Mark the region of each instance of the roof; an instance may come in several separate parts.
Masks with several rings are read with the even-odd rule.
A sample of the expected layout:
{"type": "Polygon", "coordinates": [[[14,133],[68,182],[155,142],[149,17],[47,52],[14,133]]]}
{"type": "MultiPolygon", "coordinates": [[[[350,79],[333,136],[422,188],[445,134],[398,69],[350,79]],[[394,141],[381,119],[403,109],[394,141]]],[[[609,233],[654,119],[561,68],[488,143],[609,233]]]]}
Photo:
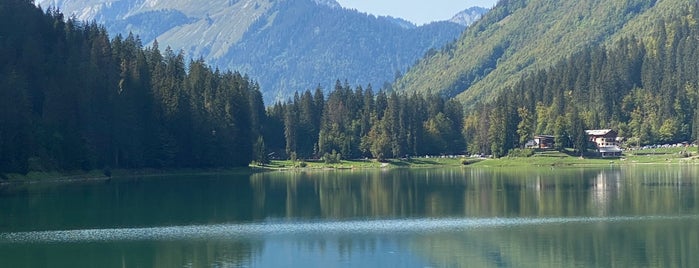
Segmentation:
{"type": "Polygon", "coordinates": [[[610,129],[602,129],[600,130],[587,130],[585,131],[587,135],[596,136],[604,136],[608,134],[614,130],[610,129]]]}

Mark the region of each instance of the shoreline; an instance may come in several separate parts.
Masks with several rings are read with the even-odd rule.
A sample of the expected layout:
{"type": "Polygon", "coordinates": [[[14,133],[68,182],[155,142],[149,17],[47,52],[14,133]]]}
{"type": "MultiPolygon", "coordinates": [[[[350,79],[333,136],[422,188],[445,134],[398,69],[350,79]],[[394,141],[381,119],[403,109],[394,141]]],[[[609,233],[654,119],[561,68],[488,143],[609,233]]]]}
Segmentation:
{"type": "Polygon", "coordinates": [[[536,155],[528,157],[504,157],[500,159],[460,157],[441,157],[398,159],[391,159],[384,162],[379,162],[374,159],[352,160],[343,160],[339,163],[329,164],[317,161],[300,161],[276,160],[266,165],[251,165],[244,167],[225,169],[133,169],[118,169],[107,174],[101,170],[94,170],[86,172],[31,172],[25,175],[15,174],[1,174],[0,187],[20,185],[47,183],[71,183],[105,181],[117,179],[137,177],[176,176],[218,174],[251,174],[261,172],[331,171],[354,170],[373,170],[407,168],[450,168],[459,167],[492,168],[518,167],[525,168],[578,167],[624,166],[645,165],[699,165],[699,156],[693,154],[688,157],[680,157],[672,152],[667,154],[637,155],[629,155],[619,158],[583,158],[566,155],[536,155]]]}
{"type": "Polygon", "coordinates": [[[155,169],[120,169],[112,171],[108,177],[102,170],[95,170],[84,172],[70,172],[66,173],[52,172],[31,172],[25,175],[15,174],[0,174],[4,176],[0,181],[0,187],[50,183],[62,184],[63,183],[73,183],[92,182],[116,180],[138,177],[143,178],[165,176],[207,175],[222,174],[249,173],[260,172],[258,169],[252,167],[245,167],[241,168],[219,169],[165,169],[161,170],[155,169]]]}

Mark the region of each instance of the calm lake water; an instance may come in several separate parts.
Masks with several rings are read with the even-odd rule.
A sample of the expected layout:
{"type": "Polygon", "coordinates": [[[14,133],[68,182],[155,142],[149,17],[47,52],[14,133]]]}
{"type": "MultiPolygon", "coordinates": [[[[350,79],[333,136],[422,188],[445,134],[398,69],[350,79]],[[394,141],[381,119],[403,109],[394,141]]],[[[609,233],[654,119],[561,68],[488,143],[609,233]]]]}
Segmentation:
{"type": "Polygon", "coordinates": [[[116,179],[110,181],[66,184],[41,184],[0,188],[0,267],[613,267],[695,267],[699,265],[699,166],[633,166],[598,168],[484,169],[462,168],[444,169],[277,172],[237,175],[180,176],[116,179]]]}

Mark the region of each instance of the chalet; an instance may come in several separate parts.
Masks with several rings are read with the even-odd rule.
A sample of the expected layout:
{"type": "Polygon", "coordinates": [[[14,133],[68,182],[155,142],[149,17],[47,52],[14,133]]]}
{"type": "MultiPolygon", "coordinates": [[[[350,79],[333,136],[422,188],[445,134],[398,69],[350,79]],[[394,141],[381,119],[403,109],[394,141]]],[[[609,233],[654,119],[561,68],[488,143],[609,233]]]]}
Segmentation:
{"type": "Polygon", "coordinates": [[[534,137],[534,139],[527,142],[526,146],[527,148],[538,149],[549,149],[554,148],[555,141],[555,137],[550,135],[538,135],[534,137]]]}
{"type": "Polygon", "coordinates": [[[596,145],[598,151],[602,157],[617,157],[622,155],[622,151],[618,139],[618,133],[611,129],[602,129],[600,130],[587,130],[585,131],[590,141],[596,145]]]}

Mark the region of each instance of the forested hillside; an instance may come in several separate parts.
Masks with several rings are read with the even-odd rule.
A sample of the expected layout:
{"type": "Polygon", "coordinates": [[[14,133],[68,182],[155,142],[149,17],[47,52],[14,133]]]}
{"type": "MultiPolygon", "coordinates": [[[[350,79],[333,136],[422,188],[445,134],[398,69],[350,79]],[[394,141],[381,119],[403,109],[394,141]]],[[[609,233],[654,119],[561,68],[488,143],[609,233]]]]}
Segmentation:
{"type": "Polygon", "coordinates": [[[654,27],[639,37],[622,38],[608,45],[588,47],[554,64],[546,70],[530,73],[508,88],[493,103],[483,100],[466,118],[464,132],[470,151],[491,153],[496,156],[503,156],[510,150],[521,146],[534,135],[547,134],[556,136],[559,149],[567,145],[583,151],[587,144],[583,130],[612,128],[619,131],[620,136],[627,138],[627,144],[631,146],[660,143],[692,142],[697,140],[699,133],[699,27],[699,4],[695,2],[672,14],[648,22],[654,27]]]}
{"type": "Polygon", "coordinates": [[[372,86],[351,88],[348,82],[337,81],[329,94],[319,88],[312,92],[297,93],[289,101],[276,103],[266,109],[258,85],[239,73],[212,69],[201,60],[186,61],[184,55],[166,47],[162,52],[157,43],[145,49],[135,36],[109,38],[104,27],[64,19],[62,14],[54,10],[42,11],[27,0],[0,1],[0,14],[7,22],[0,29],[0,173],[25,173],[29,171],[62,171],[119,168],[242,167],[253,161],[264,163],[270,158],[321,159],[331,162],[341,159],[370,157],[381,159],[430,154],[481,153],[500,157],[512,152],[537,134],[555,135],[558,149],[573,148],[582,154],[588,147],[584,129],[613,128],[628,140],[627,145],[697,141],[699,134],[699,3],[687,4],[685,8],[645,22],[653,27],[642,35],[631,35],[602,45],[590,46],[551,64],[548,69],[527,73],[492,100],[484,99],[471,105],[465,116],[462,102],[442,96],[379,90],[376,94],[372,86]]]}
{"type": "Polygon", "coordinates": [[[375,157],[380,159],[410,155],[461,152],[465,146],[460,134],[463,115],[462,104],[437,97],[380,92],[375,94],[371,87],[351,89],[338,81],[328,97],[319,89],[313,94],[308,91],[284,103],[277,103],[266,112],[258,85],[236,72],[223,72],[210,68],[201,60],[186,62],[184,55],[166,48],[162,53],[157,43],[145,49],[135,36],[109,38],[104,27],[64,19],[62,14],[54,10],[44,12],[27,0],[0,1],[0,15],[9,22],[0,26],[0,151],[0,173],[26,173],[30,171],[64,171],[121,168],[203,168],[247,166],[251,161],[266,162],[269,157],[337,160],[343,158],[375,157]]]}
{"type": "Polygon", "coordinates": [[[504,0],[464,33],[459,40],[437,53],[425,57],[398,82],[395,87],[410,92],[434,92],[450,97],[456,96],[472,109],[479,100],[491,102],[507,88],[514,86],[522,77],[550,68],[559,61],[591,47],[610,44],[623,38],[642,38],[651,35],[658,20],[671,21],[690,8],[692,1],[678,0],[649,1],[645,0],[613,1],[594,0],[582,1],[538,0],[504,0]]]}
{"type": "MultiPolygon", "coordinates": [[[[184,50],[186,58],[202,58],[208,63],[221,69],[237,70],[259,80],[264,99],[269,103],[288,100],[297,91],[313,89],[320,84],[326,90],[331,90],[336,79],[347,80],[353,84],[371,84],[380,88],[386,83],[393,83],[398,72],[403,73],[430,49],[438,49],[458,38],[466,26],[451,22],[440,22],[418,27],[404,20],[385,17],[377,17],[342,8],[333,0],[318,1],[310,0],[211,0],[207,1],[185,0],[153,1],[139,0],[36,0],[37,4],[45,8],[56,4],[65,14],[75,14],[80,20],[95,21],[105,25],[111,35],[120,34],[126,37],[131,31],[147,45],[157,38],[162,47],[169,46],[175,51],[184,50]]],[[[474,9],[469,11],[470,19],[487,11],[483,9],[474,9]]],[[[458,23],[467,23],[473,21],[463,20],[458,23]]]]}
{"type": "Polygon", "coordinates": [[[223,57],[210,59],[214,65],[238,70],[251,76],[261,78],[260,82],[266,102],[284,101],[293,96],[294,92],[313,89],[319,84],[326,90],[331,90],[336,79],[345,80],[352,84],[371,84],[377,88],[394,82],[397,73],[403,73],[430,49],[438,49],[459,37],[465,26],[450,22],[438,22],[418,27],[411,25],[407,28],[386,17],[377,17],[348,10],[319,5],[307,0],[301,1],[279,1],[265,18],[252,25],[240,42],[234,46],[223,57]]]}
{"type": "Polygon", "coordinates": [[[254,143],[261,140],[261,121],[265,114],[261,95],[256,84],[238,73],[214,71],[201,61],[185,62],[184,56],[168,48],[162,53],[157,45],[143,50],[138,38],[118,36],[111,41],[103,27],[93,24],[87,25],[71,20],[64,20],[63,15],[53,10],[45,12],[33,5],[31,0],[5,0],[0,3],[0,16],[5,22],[0,27],[0,173],[15,172],[116,168],[221,167],[245,166],[252,160],[254,143]]]}

